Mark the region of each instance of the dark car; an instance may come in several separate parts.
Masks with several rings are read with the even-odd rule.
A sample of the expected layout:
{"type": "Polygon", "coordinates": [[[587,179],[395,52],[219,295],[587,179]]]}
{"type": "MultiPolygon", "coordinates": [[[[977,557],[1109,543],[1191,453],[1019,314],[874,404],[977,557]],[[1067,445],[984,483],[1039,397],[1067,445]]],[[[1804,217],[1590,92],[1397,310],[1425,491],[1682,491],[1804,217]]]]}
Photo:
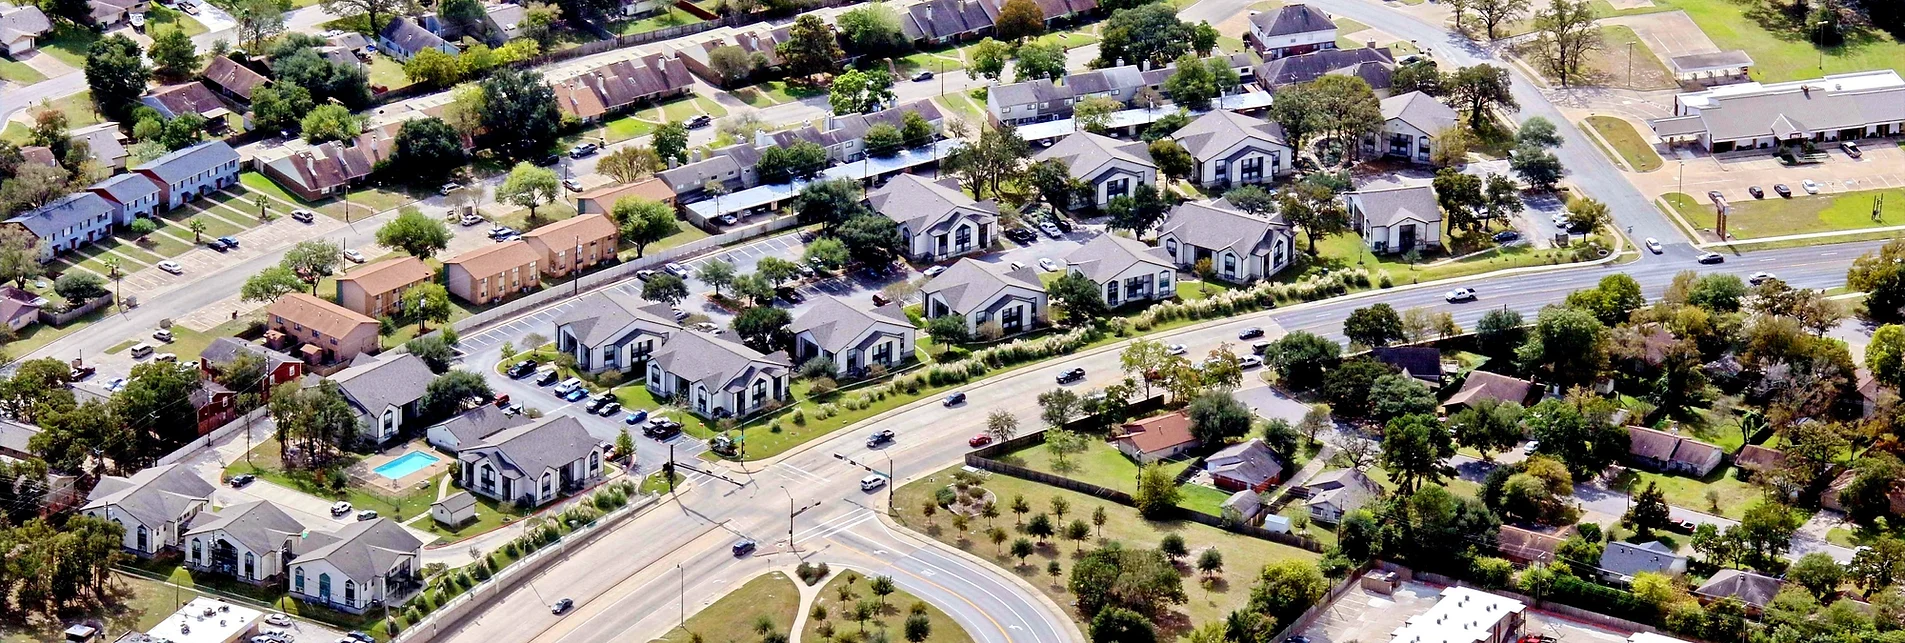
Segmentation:
{"type": "Polygon", "coordinates": [[[560,374],[558,370],[552,369],[544,371],[542,376],[537,379],[536,383],[540,386],[546,386],[551,385],[560,380],[560,374]]]}
{"type": "Polygon", "coordinates": [[[1724,262],[1724,256],[1718,253],[1710,252],[1701,254],[1697,257],[1697,261],[1702,264],[1719,264],[1724,262]]]}
{"type": "Polygon", "coordinates": [[[1059,374],[1056,379],[1058,384],[1065,384],[1076,381],[1082,380],[1085,376],[1085,369],[1080,367],[1068,370],[1059,374]]]}
{"type": "Polygon", "coordinates": [[[529,360],[523,360],[513,365],[508,369],[507,373],[509,377],[519,379],[534,373],[539,366],[536,362],[529,360]]]}
{"type": "Polygon", "coordinates": [[[955,392],[948,395],[943,402],[943,406],[950,407],[966,403],[967,395],[963,392],[955,392]]]}
{"type": "Polygon", "coordinates": [[[866,441],[866,447],[873,448],[894,441],[896,436],[895,432],[890,429],[884,429],[869,435],[866,441]]]}
{"type": "Polygon", "coordinates": [[[1004,236],[1016,242],[1023,244],[1029,244],[1037,241],[1038,235],[1030,230],[1025,228],[1013,228],[1004,232],[1004,236]]]}
{"type": "Polygon", "coordinates": [[[616,401],[612,394],[606,393],[594,397],[587,408],[587,412],[596,413],[609,404],[616,401]]]}
{"type": "Polygon", "coordinates": [[[647,270],[645,269],[636,271],[636,277],[641,281],[645,282],[649,281],[655,277],[657,273],[653,270],[647,270]]]}
{"type": "Polygon", "coordinates": [[[375,639],[366,633],[359,631],[353,631],[346,634],[347,637],[354,639],[363,643],[376,643],[375,639]]]}
{"type": "Polygon", "coordinates": [[[248,485],[255,480],[255,476],[251,474],[242,474],[233,477],[229,480],[229,484],[236,489],[248,485]]]}
{"type": "Polygon", "coordinates": [[[911,78],[915,82],[920,82],[933,79],[935,75],[933,71],[922,71],[911,78]]]}
{"type": "Polygon", "coordinates": [[[215,239],[205,242],[206,246],[212,249],[220,252],[224,252],[230,249],[233,246],[227,246],[223,238],[215,238],[215,239]]]}
{"type": "Polygon", "coordinates": [[[1252,327],[1240,331],[1238,335],[1239,339],[1253,339],[1263,337],[1265,333],[1264,330],[1258,327],[1252,327]]]}
{"type": "Polygon", "coordinates": [[[1518,240],[1521,236],[1518,231],[1512,230],[1506,230],[1497,233],[1492,237],[1495,242],[1500,243],[1506,243],[1518,240]]]}
{"type": "Polygon", "coordinates": [[[564,597],[556,601],[552,607],[552,614],[560,615],[568,611],[573,607],[573,603],[572,599],[564,597]]]}
{"type": "Polygon", "coordinates": [[[1263,355],[1267,353],[1271,347],[1273,343],[1265,341],[1267,342],[1257,342],[1252,345],[1252,353],[1258,355],[1263,355]]]}
{"type": "Polygon", "coordinates": [[[664,440],[678,434],[682,427],[681,423],[665,418],[650,418],[647,424],[643,429],[644,436],[660,440],[664,440]]]}
{"type": "Polygon", "coordinates": [[[604,417],[611,417],[622,410],[622,406],[619,402],[611,401],[599,410],[599,414],[604,417]]]}
{"type": "Polygon", "coordinates": [[[1787,198],[1791,198],[1792,192],[1790,188],[1784,184],[1776,184],[1773,188],[1776,193],[1782,197],[1787,198]]]}
{"type": "Polygon", "coordinates": [[[735,543],[731,546],[731,551],[734,556],[738,557],[747,555],[755,550],[758,544],[751,540],[742,540],[735,543]]]}
{"type": "Polygon", "coordinates": [[[691,118],[685,126],[689,129],[697,129],[709,126],[712,122],[712,117],[708,115],[704,114],[691,118]]]}
{"type": "Polygon", "coordinates": [[[1674,520],[1669,523],[1667,530],[1683,534],[1692,534],[1699,526],[1694,521],[1684,520],[1674,520]]]}
{"type": "Polygon", "coordinates": [[[1749,194],[1756,199],[1764,199],[1764,190],[1757,186],[1750,186],[1748,189],[1749,194]]]}
{"type": "Polygon", "coordinates": [[[790,304],[799,304],[804,302],[805,298],[796,289],[789,287],[781,287],[777,289],[777,295],[782,299],[790,304]]]}

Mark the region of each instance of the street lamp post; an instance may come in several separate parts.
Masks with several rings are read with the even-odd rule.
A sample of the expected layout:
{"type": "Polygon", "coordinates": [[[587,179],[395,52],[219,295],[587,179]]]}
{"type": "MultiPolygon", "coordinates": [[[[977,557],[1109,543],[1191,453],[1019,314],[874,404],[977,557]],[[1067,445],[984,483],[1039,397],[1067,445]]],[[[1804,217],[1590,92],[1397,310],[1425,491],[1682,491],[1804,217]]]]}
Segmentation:
{"type": "Polygon", "coordinates": [[[1814,26],[1816,27],[1817,39],[1816,43],[1819,50],[1819,66],[1822,72],[1824,68],[1824,60],[1825,46],[1823,34],[1824,28],[1830,21],[1821,20],[1816,22],[1814,26]]]}
{"type": "Polygon", "coordinates": [[[795,519],[795,502],[789,490],[782,484],[779,488],[788,496],[790,510],[789,508],[788,546],[790,551],[797,551],[795,544],[794,517],[795,519]]]}
{"type": "Polygon", "coordinates": [[[894,497],[897,487],[897,481],[894,474],[894,466],[889,454],[882,449],[881,454],[886,458],[888,465],[887,480],[888,478],[888,508],[890,517],[895,514],[895,501],[894,497]]]}

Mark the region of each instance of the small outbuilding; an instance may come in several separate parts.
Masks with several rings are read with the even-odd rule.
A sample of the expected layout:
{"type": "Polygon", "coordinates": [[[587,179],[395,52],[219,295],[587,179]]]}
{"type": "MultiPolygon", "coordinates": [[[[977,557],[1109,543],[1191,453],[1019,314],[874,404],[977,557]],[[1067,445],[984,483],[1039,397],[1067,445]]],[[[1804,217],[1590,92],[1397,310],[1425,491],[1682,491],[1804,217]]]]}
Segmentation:
{"type": "Polygon", "coordinates": [[[459,527],[475,520],[477,503],[473,495],[466,491],[460,491],[433,503],[430,510],[432,518],[438,523],[452,528],[459,527]]]}

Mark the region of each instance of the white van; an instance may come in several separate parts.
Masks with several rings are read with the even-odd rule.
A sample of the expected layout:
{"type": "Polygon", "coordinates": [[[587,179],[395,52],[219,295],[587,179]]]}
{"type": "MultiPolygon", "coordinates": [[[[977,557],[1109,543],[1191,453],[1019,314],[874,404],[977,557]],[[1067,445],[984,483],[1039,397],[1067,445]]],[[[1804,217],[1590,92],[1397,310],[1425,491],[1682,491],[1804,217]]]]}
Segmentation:
{"type": "Polygon", "coordinates": [[[137,343],[130,350],[130,355],[135,359],[147,357],[153,353],[154,347],[145,343],[137,343]]]}

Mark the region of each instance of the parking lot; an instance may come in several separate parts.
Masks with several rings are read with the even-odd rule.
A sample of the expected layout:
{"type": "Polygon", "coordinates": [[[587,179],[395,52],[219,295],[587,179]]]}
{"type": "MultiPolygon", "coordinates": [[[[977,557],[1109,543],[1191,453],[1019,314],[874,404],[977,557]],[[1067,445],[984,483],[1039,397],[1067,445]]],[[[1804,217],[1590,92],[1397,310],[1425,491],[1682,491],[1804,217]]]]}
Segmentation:
{"type": "MultiPolygon", "coordinates": [[[[1304,630],[1303,635],[1313,643],[1353,643],[1386,640],[1410,618],[1428,611],[1440,597],[1441,587],[1415,582],[1405,582],[1393,594],[1383,595],[1357,586],[1347,592],[1304,630]]],[[[1553,637],[1561,643],[1624,643],[1629,634],[1590,626],[1529,608],[1525,613],[1524,634],[1539,634],[1553,637]]]]}

